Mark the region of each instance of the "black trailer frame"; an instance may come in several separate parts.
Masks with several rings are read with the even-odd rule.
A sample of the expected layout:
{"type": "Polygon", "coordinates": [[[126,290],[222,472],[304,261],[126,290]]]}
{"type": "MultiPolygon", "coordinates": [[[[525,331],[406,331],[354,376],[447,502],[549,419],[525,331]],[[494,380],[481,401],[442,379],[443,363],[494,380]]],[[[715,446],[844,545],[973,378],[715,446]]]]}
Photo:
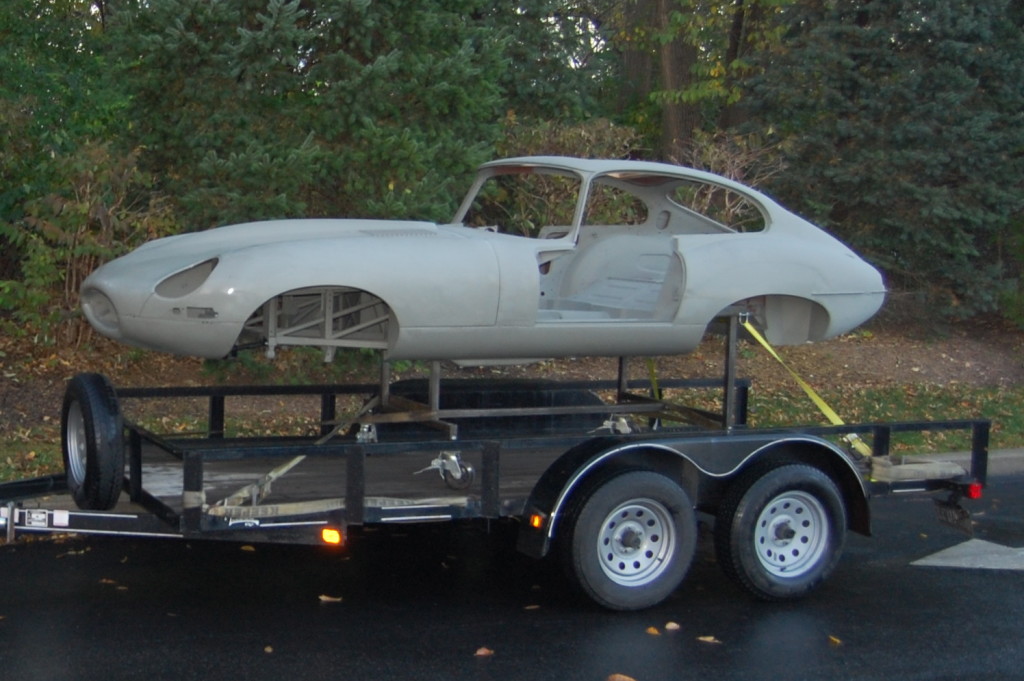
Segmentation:
{"type": "MultiPolygon", "coordinates": [[[[0,484],[0,535],[12,541],[18,533],[77,533],[318,544],[334,538],[343,542],[349,527],[367,524],[510,518],[520,521],[518,549],[537,558],[548,554],[564,523],[569,534],[583,502],[605,483],[628,472],[649,471],[673,480],[696,510],[714,516],[743,502],[739,495],[762,475],[782,466],[823,474],[842,496],[848,529],[870,535],[870,497],[884,494],[910,492],[945,492],[948,498],[936,500],[941,520],[967,530],[971,519],[958,501],[977,497],[986,482],[990,422],[982,419],[756,429],[746,427],[748,382],[735,376],[737,322],[731,317],[726,338],[725,372],[722,379],[628,381],[627,360],[621,358],[616,381],[565,381],[542,385],[544,397],[538,406],[444,404],[439,364],[413,398],[396,392],[384,362],[379,384],[346,385],[134,388],[116,390],[116,402],[198,398],[206,401],[207,432],[203,436],[154,433],[136,422],[123,421],[125,461],[122,486],[129,500],[109,509],[79,509],[58,501],[69,488],[65,474],[0,484]],[[319,433],[303,436],[230,437],[225,431],[229,399],[256,396],[315,398],[319,403],[319,433]],[[891,461],[890,446],[895,433],[957,429],[971,433],[970,470],[942,465],[902,465],[891,461]],[[255,462],[285,462],[218,500],[211,500],[213,468],[255,462]],[[673,405],[655,393],[678,388],[721,389],[723,394],[720,414],[673,405]],[[414,473],[437,471],[443,495],[390,493],[389,465],[404,465],[402,480],[424,481],[414,473]],[[337,478],[316,472],[306,480],[322,487],[312,496],[275,496],[283,478],[299,462],[320,471],[330,469],[337,478]],[[466,427],[475,424],[554,423],[561,419],[564,426],[542,433],[466,427]],[[173,494],[154,492],[151,481],[154,458],[165,475],[171,469],[181,488],[173,494]],[[355,395],[364,397],[363,409],[339,419],[338,398],[355,395]],[[854,433],[870,443],[871,456],[857,455],[843,444],[854,433]],[[579,395],[614,394],[613,400],[574,401],[579,395]],[[641,430],[628,427],[627,415],[647,423],[641,430]],[[525,474],[520,465],[527,459],[537,464],[525,474]],[[430,465],[410,472],[409,460],[430,465]],[[581,429],[579,418],[597,428],[581,429]],[[690,424],[664,428],[666,421],[690,424]]],[[[590,592],[598,601],[615,608],[643,607],[655,602],[590,592]]],[[[789,596],[755,584],[743,583],[758,596],[773,598],[789,596]]],[[[455,391],[479,400],[473,383],[454,383],[455,391]]]]}

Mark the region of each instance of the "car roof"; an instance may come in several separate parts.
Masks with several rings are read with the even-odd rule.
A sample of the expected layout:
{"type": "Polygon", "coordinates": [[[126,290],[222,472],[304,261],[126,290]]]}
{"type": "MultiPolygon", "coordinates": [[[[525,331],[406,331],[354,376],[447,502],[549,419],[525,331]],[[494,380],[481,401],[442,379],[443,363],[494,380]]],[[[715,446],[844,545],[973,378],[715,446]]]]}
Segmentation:
{"type": "Polygon", "coordinates": [[[752,187],[748,186],[713,173],[684,166],[658,162],[615,159],[591,159],[561,156],[522,156],[495,160],[482,164],[479,169],[494,168],[504,166],[518,166],[545,167],[578,173],[585,176],[604,175],[613,175],[618,172],[633,174],[648,174],[709,182],[754,196],[768,204],[774,203],[771,199],[752,187]]]}

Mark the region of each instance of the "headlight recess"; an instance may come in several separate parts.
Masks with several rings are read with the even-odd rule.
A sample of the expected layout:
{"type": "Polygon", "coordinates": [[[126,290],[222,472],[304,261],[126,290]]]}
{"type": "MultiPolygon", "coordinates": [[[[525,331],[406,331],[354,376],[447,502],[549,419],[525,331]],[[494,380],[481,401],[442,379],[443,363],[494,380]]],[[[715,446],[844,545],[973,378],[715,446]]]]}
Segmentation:
{"type": "Polygon", "coordinates": [[[191,293],[200,287],[207,279],[219,262],[218,258],[212,258],[170,276],[161,281],[155,288],[155,292],[162,297],[171,299],[180,298],[191,293]]]}

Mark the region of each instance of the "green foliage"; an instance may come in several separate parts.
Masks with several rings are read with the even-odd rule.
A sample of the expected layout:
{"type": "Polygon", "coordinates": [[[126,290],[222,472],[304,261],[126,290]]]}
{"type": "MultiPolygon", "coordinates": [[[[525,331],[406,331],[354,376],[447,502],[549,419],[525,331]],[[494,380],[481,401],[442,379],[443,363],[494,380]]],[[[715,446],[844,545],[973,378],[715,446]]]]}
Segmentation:
{"type": "Polygon", "coordinates": [[[180,198],[184,218],[194,227],[289,215],[325,215],[449,219],[468,172],[490,154],[502,112],[536,103],[534,111],[578,110],[579,90],[559,82],[562,73],[579,83],[548,21],[556,3],[533,3],[528,11],[481,1],[336,0],[314,4],[283,0],[236,0],[201,4],[190,0],[158,0],[115,15],[110,25],[125,80],[134,95],[133,135],[147,150],[144,167],[162,172],[164,191],[180,198]]]}
{"type": "Polygon", "coordinates": [[[5,0],[0,6],[0,130],[5,142],[0,148],[0,223],[12,221],[22,214],[22,201],[51,191],[56,181],[51,161],[54,155],[71,153],[86,140],[103,140],[120,122],[119,117],[128,105],[128,99],[110,77],[106,62],[96,51],[103,39],[88,9],[92,3],[77,0],[5,0]]]}
{"type": "Polygon", "coordinates": [[[470,169],[487,157],[497,131],[502,95],[497,81],[508,66],[509,37],[496,29],[481,12],[487,2],[406,2],[394,0],[334,8],[325,17],[314,48],[323,57],[310,64],[309,78],[322,85],[316,93],[321,106],[309,111],[309,123],[325,151],[320,165],[325,181],[318,186],[317,201],[329,214],[449,220],[470,169]]]}
{"type": "Polygon", "coordinates": [[[586,109],[597,86],[593,74],[595,25],[555,0],[505,6],[478,0],[328,0],[317,4],[295,0],[151,0],[5,0],[0,10],[0,127],[8,141],[0,152],[0,318],[16,328],[54,338],[59,324],[74,314],[77,285],[95,265],[144,240],[173,231],[284,216],[327,216],[449,219],[474,166],[491,156],[505,111],[541,116],[578,116],[586,109]]]}
{"type": "MultiPolygon", "coordinates": [[[[579,179],[555,175],[511,175],[492,178],[482,187],[477,203],[466,217],[467,224],[478,226],[496,226],[503,232],[537,236],[540,228],[547,225],[569,225],[572,221],[580,191],[579,179]]],[[[504,122],[505,133],[498,147],[498,157],[510,157],[528,155],[558,155],[601,158],[629,157],[639,142],[638,134],[630,128],[616,125],[604,119],[596,119],[576,124],[560,124],[537,120],[523,120],[510,111],[504,122]]],[[[619,192],[593,190],[587,210],[588,218],[597,223],[618,221],[632,203],[629,199],[624,206],[619,192]]]]}
{"type": "Polygon", "coordinates": [[[994,308],[1000,291],[1006,234],[1011,221],[1024,207],[1024,154],[1024,38],[1020,21],[1006,21],[1013,8],[1012,0],[982,0],[967,5],[951,0],[923,4],[912,0],[873,2],[838,1],[806,4],[793,14],[787,49],[775,55],[752,100],[782,143],[790,170],[771,185],[784,199],[842,235],[884,268],[893,287],[928,291],[931,308],[964,316],[994,308]]]}
{"type": "Polygon", "coordinates": [[[37,334],[46,341],[66,340],[71,327],[60,327],[77,304],[77,284],[98,260],[124,244],[125,231],[137,228],[132,214],[140,209],[132,203],[139,179],[132,177],[133,155],[113,151],[104,140],[117,128],[128,100],[110,76],[101,54],[102,32],[89,3],[72,0],[11,0],[0,5],[0,129],[7,141],[0,149],[0,319],[6,333],[37,334]]]}
{"type": "Polygon", "coordinates": [[[141,166],[159,178],[161,190],[177,200],[181,221],[193,230],[226,223],[304,214],[306,207],[305,195],[316,174],[317,151],[310,138],[310,130],[297,124],[304,109],[312,105],[303,89],[296,65],[304,39],[303,14],[296,2],[239,0],[227,2],[193,2],[189,0],[160,0],[124,8],[113,14],[108,26],[111,49],[121,79],[134,98],[127,138],[145,150],[141,166]]]}
{"type": "Polygon", "coordinates": [[[605,31],[598,7],[601,3],[566,0],[532,0],[528,2],[501,2],[481,3],[474,16],[502,41],[505,63],[497,75],[496,83],[502,95],[504,109],[528,119],[567,122],[603,114],[602,98],[607,96],[608,83],[615,84],[615,53],[607,48],[605,31]]]}
{"type": "Polygon", "coordinates": [[[621,83],[617,93],[617,101],[624,119],[641,128],[651,140],[662,139],[653,145],[655,156],[676,160],[681,146],[691,143],[695,134],[731,127],[750,113],[743,101],[746,82],[767,68],[757,56],[780,45],[783,29],[778,19],[783,8],[793,4],[795,0],[668,0],[656,3],[608,3],[601,14],[609,26],[609,43],[620,55],[621,83]]]}
{"type": "Polygon", "coordinates": [[[580,122],[557,122],[518,116],[510,110],[505,118],[501,137],[496,148],[498,157],[507,157],[529,155],[559,155],[589,158],[630,158],[642,152],[643,141],[635,129],[628,126],[618,125],[607,119],[595,118],[580,122]]]}
{"type": "Polygon", "coordinates": [[[24,201],[21,219],[0,225],[0,233],[20,256],[20,277],[0,281],[0,308],[11,312],[7,332],[24,333],[24,329],[42,330],[48,341],[71,342],[77,340],[78,324],[62,324],[76,317],[79,285],[97,265],[123,252],[129,247],[172,232],[174,224],[164,204],[149,193],[149,178],[138,171],[135,155],[115,156],[107,145],[89,144],[66,156],[53,156],[49,174],[55,179],[53,192],[24,201]]]}
{"type": "Polygon", "coordinates": [[[1021,0],[981,0],[966,6],[953,0],[764,0],[645,3],[557,0],[502,4],[475,0],[218,0],[6,0],[0,4],[0,262],[0,320],[56,338],[55,325],[73,315],[76,284],[96,263],[155,235],[273,217],[320,216],[449,219],[476,163],[496,155],[559,154],[599,157],[651,157],[658,129],[685,115],[670,134],[673,158],[761,186],[838,233],[884,268],[893,287],[926,291],[948,311],[965,315],[1001,304],[1007,315],[1024,307],[1013,286],[1024,266],[1024,251],[1011,240],[1024,205],[1024,44],[1021,0]],[[744,119],[757,134],[740,139],[733,124],[744,119]],[[607,122],[617,116],[636,125],[627,128],[607,122]]]}
{"type": "Polygon", "coordinates": [[[734,104],[742,98],[741,81],[762,67],[747,57],[779,43],[783,29],[776,20],[781,9],[793,4],[792,0],[707,1],[677,0],[659,26],[646,34],[653,45],[663,45],[678,39],[696,49],[697,57],[691,66],[690,75],[682,88],[675,90],[662,89],[652,92],[652,100],[695,104],[707,103],[717,108],[734,104]]]}

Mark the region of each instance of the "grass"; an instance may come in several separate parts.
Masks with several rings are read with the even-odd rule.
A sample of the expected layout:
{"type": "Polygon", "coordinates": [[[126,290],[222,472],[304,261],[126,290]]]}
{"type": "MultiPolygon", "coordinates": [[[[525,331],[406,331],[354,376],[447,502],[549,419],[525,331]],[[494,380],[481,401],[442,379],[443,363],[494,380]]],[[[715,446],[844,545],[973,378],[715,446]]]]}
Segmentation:
{"type": "MultiPolygon", "coordinates": [[[[992,421],[991,448],[1024,447],[1024,388],[978,388],[961,385],[936,386],[924,385],[907,385],[895,387],[823,391],[822,396],[847,423],[943,420],[985,418],[992,421]]],[[[57,423],[48,423],[35,429],[8,434],[0,440],[0,480],[27,478],[61,471],[60,435],[57,423]]],[[[748,422],[750,427],[763,428],[828,424],[826,420],[808,398],[798,389],[757,390],[756,384],[750,394],[748,422]]],[[[228,420],[228,435],[313,434],[319,425],[313,418],[271,410],[228,420]]],[[[892,453],[911,454],[969,450],[970,431],[938,431],[895,435],[892,444],[892,453]]],[[[159,416],[141,415],[139,422],[157,432],[184,434],[200,432],[205,428],[205,419],[187,414],[176,415],[164,412],[159,416]]],[[[673,391],[669,399],[713,410],[721,409],[718,399],[706,391],[673,391]]]]}
{"type": "MultiPolygon", "coordinates": [[[[1006,448],[1024,446],[1024,388],[978,388],[961,385],[905,385],[893,387],[821,391],[821,396],[840,416],[847,423],[880,423],[898,421],[933,421],[983,418],[991,421],[990,448],[1006,448]]],[[[806,395],[796,387],[790,390],[758,390],[755,384],[751,391],[748,408],[748,425],[753,428],[789,427],[795,425],[827,425],[828,421],[806,395]]],[[[970,431],[933,431],[893,435],[892,449],[893,453],[912,454],[970,450],[970,431]]],[[[720,403],[706,395],[694,394],[687,396],[709,410],[720,410],[720,403]]]]}
{"type": "Polygon", "coordinates": [[[53,436],[42,433],[36,433],[0,440],[0,481],[15,480],[36,477],[62,471],[63,467],[58,434],[54,428],[53,436]]]}

